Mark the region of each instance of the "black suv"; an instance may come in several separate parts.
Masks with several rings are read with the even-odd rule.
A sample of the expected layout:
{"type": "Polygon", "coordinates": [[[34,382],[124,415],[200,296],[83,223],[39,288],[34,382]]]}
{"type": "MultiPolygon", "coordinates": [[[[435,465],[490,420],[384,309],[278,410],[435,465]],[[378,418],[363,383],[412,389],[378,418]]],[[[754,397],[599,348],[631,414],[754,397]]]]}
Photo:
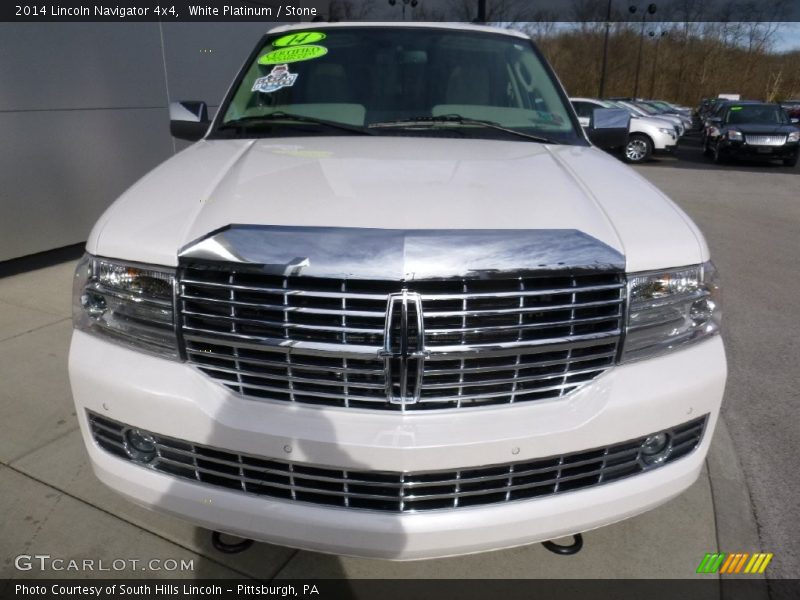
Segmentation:
{"type": "Polygon", "coordinates": [[[727,158],[739,158],[781,160],[785,166],[794,167],[798,162],[798,146],[800,146],[800,129],[794,125],[796,119],[790,120],[780,105],[764,103],[744,103],[730,102],[719,113],[707,121],[709,126],[704,144],[705,155],[712,156],[717,163],[727,158]]]}

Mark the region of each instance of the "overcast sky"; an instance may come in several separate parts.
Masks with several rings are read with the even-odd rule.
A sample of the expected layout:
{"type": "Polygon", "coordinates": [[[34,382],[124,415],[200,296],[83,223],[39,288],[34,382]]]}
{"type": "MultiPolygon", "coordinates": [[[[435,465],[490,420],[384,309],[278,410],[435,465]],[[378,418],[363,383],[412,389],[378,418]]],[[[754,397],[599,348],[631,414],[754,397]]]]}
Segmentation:
{"type": "Polygon", "coordinates": [[[800,49],[800,23],[783,23],[780,27],[780,39],[776,45],[776,50],[782,51],[800,49]]]}

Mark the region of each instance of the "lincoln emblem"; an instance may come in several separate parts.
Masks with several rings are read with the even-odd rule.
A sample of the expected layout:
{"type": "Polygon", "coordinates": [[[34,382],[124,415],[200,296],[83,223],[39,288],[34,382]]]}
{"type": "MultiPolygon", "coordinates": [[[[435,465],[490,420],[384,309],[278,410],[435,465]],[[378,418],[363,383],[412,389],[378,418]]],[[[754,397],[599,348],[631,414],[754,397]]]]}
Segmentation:
{"type": "Polygon", "coordinates": [[[420,294],[404,291],[390,295],[388,300],[384,342],[384,348],[381,354],[385,362],[387,400],[391,403],[404,405],[418,403],[420,396],[425,355],[424,345],[424,332],[422,308],[420,294]]]}

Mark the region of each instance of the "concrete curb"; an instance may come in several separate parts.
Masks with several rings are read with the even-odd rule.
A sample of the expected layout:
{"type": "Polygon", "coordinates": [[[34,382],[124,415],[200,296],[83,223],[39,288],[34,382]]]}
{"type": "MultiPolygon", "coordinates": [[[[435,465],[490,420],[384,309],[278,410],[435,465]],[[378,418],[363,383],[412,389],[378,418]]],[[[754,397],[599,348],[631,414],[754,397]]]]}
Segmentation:
{"type": "MultiPolygon", "coordinates": [[[[707,467],[711,488],[716,525],[718,550],[722,552],[752,552],[760,550],[760,538],[747,483],[731,436],[725,420],[721,417],[718,421],[715,433],[707,458],[707,467]]],[[[768,600],[769,594],[765,575],[721,575],[720,600],[768,600]],[[738,585],[734,582],[745,578],[749,581],[750,585],[738,585]],[[753,585],[756,577],[759,581],[759,585],[753,585]]]]}

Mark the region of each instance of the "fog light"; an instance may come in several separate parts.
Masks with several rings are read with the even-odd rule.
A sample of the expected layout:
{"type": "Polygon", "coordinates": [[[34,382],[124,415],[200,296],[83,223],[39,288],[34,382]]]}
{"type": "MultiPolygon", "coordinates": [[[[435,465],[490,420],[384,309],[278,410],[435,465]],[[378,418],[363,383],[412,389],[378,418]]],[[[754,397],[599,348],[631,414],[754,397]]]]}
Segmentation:
{"type": "Polygon", "coordinates": [[[102,295],[92,292],[86,292],[81,295],[80,300],[81,305],[88,315],[92,317],[97,318],[103,315],[107,308],[106,300],[102,295]]]}
{"type": "Polygon", "coordinates": [[[697,327],[701,326],[706,323],[712,318],[714,305],[707,299],[701,299],[693,303],[690,308],[689,315],[694,326],[697,327]]]}
{"type": "Polygon", "coordinates": [[[150,462],[156,455],[156,442],[153,436],[146,432],[136,429],[128,429],[124,434],[125,449],[128,455],[134,460],[141,462],[150,462]]]}
{"type": "Polygon", "coordinates": [[[658,464],[664,462],[671,452],[670,436],[666,433],[662,432],[647,437],[641,446],[641,453],[643,462],[648,465],[658,464]]]}

